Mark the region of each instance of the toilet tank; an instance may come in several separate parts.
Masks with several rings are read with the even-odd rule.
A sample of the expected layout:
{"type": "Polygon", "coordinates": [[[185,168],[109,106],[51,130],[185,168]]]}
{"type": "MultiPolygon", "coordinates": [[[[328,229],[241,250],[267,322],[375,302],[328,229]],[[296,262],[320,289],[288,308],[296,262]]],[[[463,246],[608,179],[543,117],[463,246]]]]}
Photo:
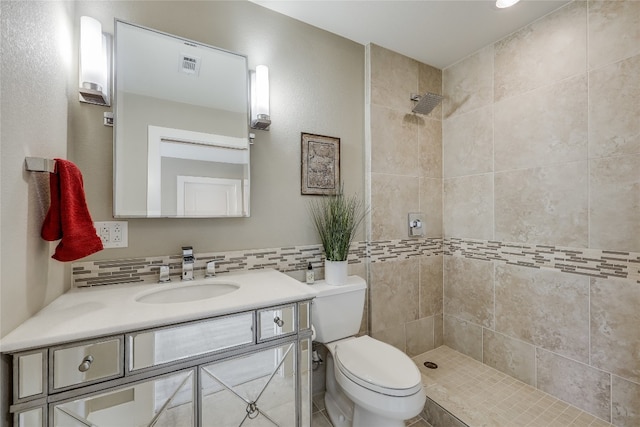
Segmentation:
{"type": "Polygon", "coordinates": [[[346,284],[340,286],[328,285],[322,280],[309,287],[317,294],[312,303],[312,323],[315,329],[316,335],[315,342],[327,343],[355,335],[359,332],[363,313],[366,287],[365,280],[357,276],[350,276],[346,284]]]}

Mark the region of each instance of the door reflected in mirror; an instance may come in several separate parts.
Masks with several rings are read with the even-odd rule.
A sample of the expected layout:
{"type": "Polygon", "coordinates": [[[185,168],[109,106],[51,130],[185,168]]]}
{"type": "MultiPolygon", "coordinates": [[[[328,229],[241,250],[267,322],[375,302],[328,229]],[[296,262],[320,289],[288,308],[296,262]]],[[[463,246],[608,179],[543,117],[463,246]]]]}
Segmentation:
{"type": "Polygon", "coordinates": [[[116,20],[115,29],[115,92],[114,167],[114,217],[249,217],[250,183],[250,163],[248,131],[248,77],[247,58],[241,55],[161,32],[116,20]]]}

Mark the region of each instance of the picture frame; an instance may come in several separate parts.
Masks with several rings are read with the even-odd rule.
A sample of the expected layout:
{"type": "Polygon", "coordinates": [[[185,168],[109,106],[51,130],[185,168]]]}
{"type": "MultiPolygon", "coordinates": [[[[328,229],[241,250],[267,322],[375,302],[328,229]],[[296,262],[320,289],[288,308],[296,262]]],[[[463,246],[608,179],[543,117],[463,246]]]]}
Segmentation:
{"type": "Polygon", "coordinates": [[[302,132],[301,135],[301,194],[306,195],[334,195],[340,190],[340,138],[307,133],[302,132]]]}

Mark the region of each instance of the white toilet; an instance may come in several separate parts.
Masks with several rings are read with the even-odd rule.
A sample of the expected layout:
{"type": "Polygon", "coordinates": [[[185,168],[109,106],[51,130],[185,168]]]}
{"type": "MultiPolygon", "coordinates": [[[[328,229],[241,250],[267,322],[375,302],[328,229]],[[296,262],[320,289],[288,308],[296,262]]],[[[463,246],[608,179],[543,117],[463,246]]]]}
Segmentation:
{"type": "Polygon", "coordinates": [[[394,347],[367,336],[355,337],[359,330],[364,306],[366,283],[361,277],[350,276],[346,285],[333,286],[320,282],[310,287],[317,294],[312,304],[312,321],[316,334],[315,341],[325,344],[329,350],[326,365],[326,382],[325,405],[334,427],[404,427],[404,420],[416,416],[423,410],[426,398],[421,381],[421,374],[413,362],[406,354],[394,347]]]}

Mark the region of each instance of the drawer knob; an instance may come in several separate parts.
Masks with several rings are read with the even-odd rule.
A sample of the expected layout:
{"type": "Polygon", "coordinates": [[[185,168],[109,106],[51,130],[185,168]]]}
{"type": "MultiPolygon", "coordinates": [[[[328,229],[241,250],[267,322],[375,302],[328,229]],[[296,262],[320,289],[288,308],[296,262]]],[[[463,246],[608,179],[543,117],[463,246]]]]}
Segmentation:
{"type": "Polygon", "coordinates": [[[277,316],[274,318],[274,322],[278,327],[282,327],[284,325],[284,321],[277,316]]]}
{"type": "Polygon", "coordinates": [[[87,355],[89,356],[86,356],[78,367],[79,372],[85,372],[89,370],[94,359],[91,355],[87,355]]]}

